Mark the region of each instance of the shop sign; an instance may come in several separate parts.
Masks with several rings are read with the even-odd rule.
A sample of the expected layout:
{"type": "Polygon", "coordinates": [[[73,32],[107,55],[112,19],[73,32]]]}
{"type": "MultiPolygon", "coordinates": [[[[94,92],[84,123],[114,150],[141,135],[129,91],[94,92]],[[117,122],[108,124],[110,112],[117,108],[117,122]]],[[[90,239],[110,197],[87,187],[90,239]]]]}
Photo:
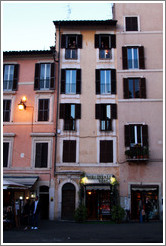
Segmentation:
{"type": "Polygon", "coordinates": [[[88,183],[110,183],[110,179],[112,176],[112,174],[99,175],[97,174],[95,175],[86,175],[86,176],[88,179],[88,183]]]}

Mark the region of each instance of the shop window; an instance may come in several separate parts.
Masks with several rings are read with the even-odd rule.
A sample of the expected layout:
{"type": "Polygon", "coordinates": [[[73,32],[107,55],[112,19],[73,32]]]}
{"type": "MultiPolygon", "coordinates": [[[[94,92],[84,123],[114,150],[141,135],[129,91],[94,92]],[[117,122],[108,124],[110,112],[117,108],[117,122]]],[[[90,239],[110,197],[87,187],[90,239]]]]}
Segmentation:
{"type": "Polygon", "coordinates": [[[10,122],[11,108],[11,100],[5,100],[7,99],[3,100],[3,121],[6,122],[10,122]]]}
{"type": "Polygon", "coordinates": [[[74,140],[64,140],[63,143],[63,162],[76,162],[76,141],[74,140]]]}
{"type": "Polygon", "coordinates": [[[106,69],[96,69],[96,94],[116,94],[116,70],[114,69],[110,69],[104,70],[106,69]]]}
{"type": "Polygon", "coordinates": [[[101,140],[100,143],[100,163],[108,163],[108,162],[112,163],[113,161],[113,141],[111,140],[101,140]]]}
{"type": "Polygon", "coordinates": [[[117,119],[117,105],[115,104],[96,104],[96,107],[95,118],[100,120],[100,131],[112,131],[112,121],[113,119],[117,119]]]}
{"type": "Polygon", "coordinates": [[[81,69],[61,69],[61,94],[81,94],[81,69]]]}
{"type": "Polygon", "coordinates": [[[38,121],[48,121],[49,119],[49,99],[39,99],[38,104],[38,121]]]}
{"type": "Polygon", "coordinates": [[[35,167],[38,168],[47,168],[48,160],[48,143],[36,143],[36,147],[35,162],[35,167]]]}
{"type": "Polygon", "coordinates": [[[3,90],[6,91],[16,91],[17,89],[18,83],[18,79],[19,65],[17,64],[13,65],[15,64],[6,64],[4,65],[3,82],[3,90]]]}
{"type": "Polygon", "coordinates": [[[123,81],[124,97],[125,99],[142,98],[146,98],[146,82],[145,78],[124,78],[123,81]]]}
{"type": "Polygon", "coordinates": [[[126,31],[138,31],[138,17],[125,17],[125,23],[126,31]]]}
{"type": "Polygon", "coordinates": [[[35,63],[35,75],[34,90],[48,90],[55,89],[55,64],[53,63],[40,63],[42,64],[37,63],[36,65],[35,63]]]}
{"type": "Polygon", "coordinates": [[[60,104],[60,119],[64,119],[64,130],[71,130],[76,131],[76,121],[77,119],[81,119],[81,105],[79,104],[60,104]]]}
{"type": "Polygon", "coordinates": [[[134,47],[122,47],[122,61],[123,69],[145,69],[144,56],[144,46],[136,47],[132,46],[134,47]]]}

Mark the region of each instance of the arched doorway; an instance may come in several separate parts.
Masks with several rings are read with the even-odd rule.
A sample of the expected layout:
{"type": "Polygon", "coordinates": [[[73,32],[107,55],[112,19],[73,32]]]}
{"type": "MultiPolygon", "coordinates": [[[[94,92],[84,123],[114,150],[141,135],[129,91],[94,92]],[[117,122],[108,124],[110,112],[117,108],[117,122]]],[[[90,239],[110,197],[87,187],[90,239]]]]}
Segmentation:
{"type": "Polygon", "coordinates": [[[43,219],[48,219],[49,217],[49,187],[47,186],[40,186],[39,191],[39,198],[41,206],[40,214],[40,218],[43,219]]]}
{"type": "Polygon", "coordinates": [[[75,203],[75,186],[71,183],[67,183],[63,185],[62,190],[62,211],[61,218],[64,220],[72,220],[74,219],[75,203]]]}

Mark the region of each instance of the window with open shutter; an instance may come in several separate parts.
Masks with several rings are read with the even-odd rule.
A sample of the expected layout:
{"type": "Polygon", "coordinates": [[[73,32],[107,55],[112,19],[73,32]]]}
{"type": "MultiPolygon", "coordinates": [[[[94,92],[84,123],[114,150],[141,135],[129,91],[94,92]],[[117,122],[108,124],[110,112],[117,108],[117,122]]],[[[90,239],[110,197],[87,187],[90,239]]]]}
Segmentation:
{"type": "Polygon", "coordinates": [[[131,47],[122,47],[122,65],[123,69],[145,69],[144,54],[144,47],[142,46],[138,47],[134,46],[129,46],[131,47]]]}
{"type": "Polygon", "coordinates": [[[18,87],[18,82],[19,68],[19,64],[5,64],[3,68],[3,90],[6,91],[16,91],[18,87]]]}

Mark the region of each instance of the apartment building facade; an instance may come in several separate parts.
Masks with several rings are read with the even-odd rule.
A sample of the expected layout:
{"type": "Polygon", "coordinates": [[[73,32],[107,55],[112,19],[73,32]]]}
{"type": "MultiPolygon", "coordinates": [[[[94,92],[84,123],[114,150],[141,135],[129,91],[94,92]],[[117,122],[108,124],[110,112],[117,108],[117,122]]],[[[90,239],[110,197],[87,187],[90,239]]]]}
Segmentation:
{"type": "Polygon", "coordinates": [[[12,206],[12,211],[17,208],[22,212],[26,199],[33,199],[38,195],[41,201],[41,218],[46,219],[54,219],[54,209],[54,156],[56,124],[56,115],[57,93],[55,80],[56,74],[56,67],[52,50],[46,51],[12,51],[3,53],[3,65],[4,69],[3,78],[3,174],[4,184],[3,188],[4,206],[4,212],[8,206],[12,206]]]}
{"type": "Polygon", "coordinates": [[[115,176],[119,181],[119,168],[117,162],[117,104],[116,81],[116,33],[116,20],[109,20],[107,21],[54,21],[56,29],[56,50],[59,55],[59,101],[57,144],[57,155],[55,176],[56,184],[55,190],[57,199],[55,210],[55,217],[59,219],[69,219],[73,218],[73,212],[79,203],[79,198],[80,182],[83,181],[84,185],[84,191],[83,198],[88,210],[88,219],[99,219],[102,215],[105,219],[109,218],[110,212],[110,179],[115,176]]]}
{"type": "Polygon", "coordinates": [[[131,219],[139,219],[139,203],[141,199],[144,207],[146,197],[149,197],[151,205],[150,219],[162,219],[163,178],[163,3],[117,3],[114,7],[114,18],[118,19],[117,32],[117,65],[118,123],[118,161],[120,169],[120,189],[121,201],[124,207],[129,207],[131,214],[131,219]]]}

